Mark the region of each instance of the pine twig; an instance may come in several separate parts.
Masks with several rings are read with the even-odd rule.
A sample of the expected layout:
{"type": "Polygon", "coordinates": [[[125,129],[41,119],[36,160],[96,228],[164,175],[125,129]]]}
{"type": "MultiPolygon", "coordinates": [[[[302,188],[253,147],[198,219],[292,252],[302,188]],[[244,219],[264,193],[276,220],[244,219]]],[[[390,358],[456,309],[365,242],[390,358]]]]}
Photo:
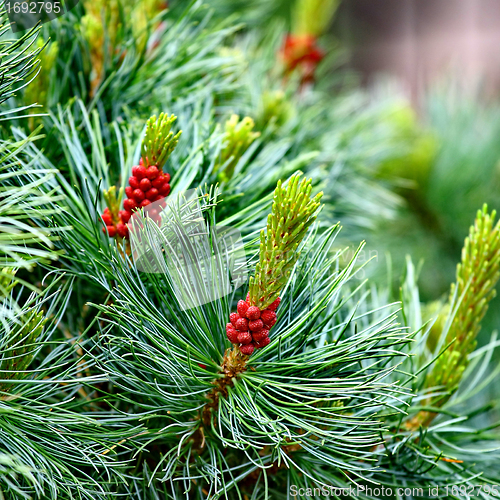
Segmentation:
{"type": "Polygon", "coordinates": [[[268,216],[267,227],[267,233],[261,230],[260,258],[256,268],[255,276],[250,279],[249,291],[250,295],[250,304],[265,309],[276,300],[287,281],[291,271],[299,256],[297,250],[309,227],[315,221],[321,198],[323,193],[321,192],[311,199],[312,181],[304,179],[299,183],[300,175],[294,175],[285,188],[279,180],[274,196],[272,211],[268,216]]]}
{"type": "MultiPolygon", "coordinates": [[[[445,395],[428,398],[426,406],[443,406],[457,389],[468,363],[468,357],[476,347],[478,334],[481,328],[481,322],[487,312],[489,303],[496,295],[495,287],[500,277],[500,220],[494,225],[496,211],[489,212],[485,204],[482,210],[477,211],[477,216],[463,247],[461,261],[457,266],[456,281],[451,287],[449,306],[445,310],[451,318],[449,329],[441,334],[445,336],[443,345],[451,344],[435,362],[425,381],[424,388],[442,387],[446,391],[445,395]],[[455,299],[459,301],[457,306],[453,307],[455,299]]],[[[437,414],[431,411],[421,411],[406,423],[407,429],[416,430],[421,426],[428,427],[437,414]]],[[[441,325],[447,323],[440,320],[441,325]]]]}

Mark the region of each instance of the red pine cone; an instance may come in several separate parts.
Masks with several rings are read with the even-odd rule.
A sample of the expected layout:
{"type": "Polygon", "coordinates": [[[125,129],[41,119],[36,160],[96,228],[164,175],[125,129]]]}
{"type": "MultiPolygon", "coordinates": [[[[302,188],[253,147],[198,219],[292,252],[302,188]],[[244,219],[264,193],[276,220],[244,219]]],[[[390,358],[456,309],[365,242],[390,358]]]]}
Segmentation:
{"type": "Polygon", "coordinates": [[[232,343],[238,343],[238,335],[239,333],[229,322],[227,326],[226,324],[226,332],[228,340],[232,343]]]}
{"type": "Polygon", "coordinates": [[[279,297],[270,305],[266,308],[272,311],[276,311],[281,301],[281,298],[279,297]]]}
{"type": "Polygon", "coordinates": [[[314,75],[316,67],[324,57],[324,53],[318,46],[316,37],[312,35],[298,35],[288,34],[285,39],[281,52],[282,57],[284,61],[286,69],[286,73],[290,73],[297,68],[301,71],[302,83],[314,82],[314,75]]]}
{"type": "MultiPolygon", "coordinates": [[[[130,178],[129,176],[129,185],[132,189],[133,190],[140,188],[140,184],[139,180],[135,176],[131,176],[130,178]]],[[[127,196],[130,197],[132,196],[128,196],[128,193],[127,196]]]]}
{"type": "Polygon", "coordinates": [[[106,226],[102,228],[103,232],[107,233],[110,237],[114,237],[116,234],[116,227],[112,225],[106,225],[106,226]]]}
{"type": "Polygon", "coordinates": [[[260,318],[261,314],[261,313],[260,309],[256,306],[251,306],[247,309],[246,313],[246,317],[250,320],[256,320],[260,318]]]}
{"type": "Polygon", "coordinates": [[[136,203],[140,203],[146,198],[145,194],[142,190],[138,188],[133,191],[132,196],[136,203]]]}
{"type": "Polygon", "coordinates": [[[125,210],[121,210],[120,212],[119,210],[119,215],[123,223],[128,223],[131,217],[132,213],[129,211],[125,210]]]}
{"type": "Polygon", "coordinates": [[[137,206],[134,200],[130,198],[126,199],[125,199],[123,204],[126,211],[131,211],[137,207],[137,206]]]}
{"type": "Polygon", "coordinates": [[[252,335],[254,341],[256,342],[260,342],[265,338],[269,336],[269,330],[266,329],[262,329],[258,332],[254,332],[252,335]]]}
{"type": "Polygon", "coordinates": [[[170,183],[169,185],[166,181],[159,190],[160,195],[163,196],[167,196],[170,192],[170,183]]]}
{"type": "Polygon", "coordinates": [[[116,229],[118,233],[122,238],[126,238],[127,237],[129,232],[128,227],[127,225],[122,222],[120,222],[116,225],[116,229]]]}
{"type": "Polygon", "coordinates": [[[147,192],[151,187],[151,181],[147,178],[143,178],[139,183],[139,187],[143,192],[147,192]]]}
{"type": "Polygon", "coordinates": [[[263,311],[261,315],[261,319],[265,325],[269,328],[271,328],[276,322],[276,314],[274,311],[270,310],[266,309],[268,310],[263,311]]]}
{"type": "Polygon", "coordinates": [[[162,187],[165,182],[168,182],[165,175],[160,175],[157,177],[152,181],[151,180],[151,185],[156,188],[158,188],[162,187]]]}
{"type": "Polygon", "coordinates": [[[160,173],[159,169],[155,166],[151,166],[147,168],[146,173],[147,178],[151,180],[155,179],[159,174],[160,173]]]}
{"type": "Polygon", "coordinates": [[[153,209],[148,211],[147,216],[149,216],[152,220],[157,221],[159,220],[159,212],[157,209],[153,209]]]}
{"type": "Polygon", "coordinates": [[[155,188],[150,188],[146,193],[146,198],[150,200],[151,201],[156,201],[158,197],[159,193],[157,189],[155,188]]]}
{"type": "Polygon", "coordinates": [[[106,209],[102,216],[101,216],[106,226],[110,226],[113,225],[113,221],[108,209],[106,209]],[[108,210],[107,212],[105,211],[108,210]]]}
{"type": "Polygon", "coordinates": [[[277,319],[275,311],[281,302],[279,297],[266,309],[261,311],[257,306],[250,306],[249,295],[248,293],[246,301],[240,300],[237,305],[238,313],[234,312],[230,314],[230,322],[226,326],[227,337],[233,344],[239,344],[240,351],[244,354],[251,355],[255,349],[266,347],[270,342],[269,331],[276,322],[277,319]]]}
{"type": "Polygon", "coordinates": [[[246,301],[240,300],[237,305],[237,310],[240,317],[244,318],[249,307],[249,305],[246,301]]]}
{"type": "Polygon", "coordinates": [[[244,344],[248,344],[252,342],[252,335],[247,331],[243,332],[238,333],[237,339],[239,343],[244,344]]]}
{"type": "Polygon", "coordinates": [[[236,327],[236,321],[241,318],[240,317],[238,313],[234,313],[234,312],[230,314],[230,318],[231,324],[232,324],[235,329],[236,327]]]}
{"type": "Polygon", "coordinates": [[[241,318],[237,320],[236,325],[236,329],[240,331],[248,331],[248,327],[249,325],[248,320],[244,318],[241,318]]]}
{"type": "Polygon", "coordinates": [[[254,342],[255,348],[262,348],[268,345],[270,342],[271,341],[269,337],[265,337],[260,341],[258,341],[254,342]]]}
{"type": "Polygon", "coordinates": [[[262,330],[264,326],[263,322],[261,319],[257,319],[259,320],[250,321],[248,325],[251,332],[258,332],[262,330]]]}
{"type": "MultiPolygon", "coordinates": [[[[146,168],[141,157],[139,164],[132,168],[132,174],[129,178],[129,184],[125,189],[126,198],[123,203],[123,210],[120,210],[118,214],[119,221],[115,223],[107,207],[102,216],[106,228],[102,229],[111,237],[118,235],[127,239],[129,232],[128,223],[134,211],[141,207],[145,207],[154,202],[160,201],[159,205],[162,207],[166,206],[164,199],[170,192],[170,174],[161,172],[163,171],[156,166],[150,166],[146,168]]],[[[148,216],[156,221],[160,221],[159,211],[155,209],[148,211],[148,216]]]]}
{"type": "Polygon", "coordinates": [[[253,353],[254,349],[254,345],[250,343],[242,346],[240,348],[241,353],[246,355],[250,355],[253,353]]]}
{"type": "Polygon", "coordinates": [[[137,165],[139,166],[135,166],[132,168],[132,172],[133,176],[140,180],[141,179],[145,177],[146,177],[146,168],[142,165],[137,165]]]}

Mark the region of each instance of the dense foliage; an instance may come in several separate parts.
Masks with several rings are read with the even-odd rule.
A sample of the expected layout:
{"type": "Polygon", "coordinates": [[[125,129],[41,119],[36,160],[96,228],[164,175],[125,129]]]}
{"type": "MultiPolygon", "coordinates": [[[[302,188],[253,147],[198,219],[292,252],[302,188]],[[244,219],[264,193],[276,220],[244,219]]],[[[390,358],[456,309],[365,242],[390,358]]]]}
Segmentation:
{"type": "Polygon", "coordinates": [[[15,38],[7,23],[2,30],[0,154],[0,499],[267,499],[296,498],[321,489],[336,498],[457,498],[468,494],[487,498],[500,485],[498,407],[486,390],[500,370],[492,361],[498,342],[494,331],[478,346],[478,334],[499,277],[500,232],[495,213],[484,206],[470,229],[449,298],[427,305],[421,301],[415,266],[409,258],[397,297],[390,276],[384,286],[365,281],[365,243],[380,227],[403,221],[401,210],[423,193],[409,192],[402,178],[422,186],[436,149],[435,139],[418,125],[407,103],[395,96],[371,96],[350,84],[322,44],[336,1],[300,0],[291,8],[283,2],[235,6],[224,0],[185,3],[145,0],[135,3],[83,1],[64,16],[15,38]],[[401,175],[401,163],[413,164],[414,179],[401,175]],[[254,21],[267,12],[269,21],[259,26],[254,21]]]}

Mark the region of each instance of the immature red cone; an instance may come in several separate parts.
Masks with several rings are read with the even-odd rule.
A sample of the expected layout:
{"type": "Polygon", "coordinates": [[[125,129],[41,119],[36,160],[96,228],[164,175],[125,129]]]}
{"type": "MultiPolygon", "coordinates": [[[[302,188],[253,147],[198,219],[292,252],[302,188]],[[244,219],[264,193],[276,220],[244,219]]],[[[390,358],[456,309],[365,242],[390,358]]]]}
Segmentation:
{"type": "Polygon", "coordinates": [[[240,331],[247,331],[248,329],[248,320],[244,318],[241,318],[236,321],[236,329],[238,329],[240,331]]]}
{"type": "Polygon", "coordinates": [[[131,213],[136,207],[137,209],[137,205],[134,200],[131,197],[125,200],[124,201],[124,210],[131,213]]]}
{"type": "MultiPolygon", "coordinates": [[[[162,172],[162,170],[155,165],[145,167],[141,157],[141,164],[137,165],[132,168],[132,175],[129,179],[129,185],[125,189],[125,193],[127,197],[123,202],[123,210],[118,211],[117,215],[113,219],[108,207],[105,211],[102,216],[105,223],[108,228],[107,232],[111,238],[117,234],[123,238],[128,238],[129,231],[128,224],[134,211],[163,199],[170,192],[169,175],[162,172]],[[160,190],[152,185],[159,177],[161,182],[156,183],[160,190]]],[[[159,215],[158,211],[153,210],[147,215],[154,220],[159,222],[159,215]]]]}
{"type": "Polygon", "coordinates": [[[132,176],[129,177],[129,185],[126,189],[126,193],[129,198],[131,198],[131,194],[133,190],[140,188],[140,183],[139,178],[132,175],[132,176]]]}
{"type": "Polygon", "coordinates": [[[239,332],[230,324],[232,323],[228,323],[226,326],[226,334],[229,341],[233,343],[237,343],[238,341],[238,334],[239,332]]]}
{"type": "Polygon", "coordinates": [[[151,166],[146,169],[146,175],[149,180],[154,180],[160,173],[160,171],[156,165],[152,165],[154,166],[151,166]]]}
{"type": "Polygon", "coordinates": [[[248,303],[242,300],[240,300],[237,305],[237,310],[240,317],[244,318],[249,307],[250,307],[248,303]]]}
{"type": "Polygon", "coordinates": [[[150,180],[147,178],[143,178],[139,183],[138,188],[144,192],[146,192],[150,189],[152,185],[150,180]]]}
{"type": "Polygon", "coordinates": [[[258,332],[262,330],[264,326],[263,322],[261,319],[257,319],[259,320],[250,321],[248,327],[249,325],[249,330],[253,332],[258,332]]]}
{"type": "Polygon", "coordinates": [[[238,342],[241,344],[248,344],[252,342],[252,335],[247,331],[243,332],[240,332],[237,337],[238,342]]]}
{"type": "Polygon", "coordinates": [[[260,318],[261,314],[261,313],[259,308],[255,306],[252,306],[248,308],[246,312],[246,317],[250,320],[256,320],[260,318]]]}
{"type": "Polygon", "coordinates": [[[281,301],[281,299],[279,296],[272,304],[268,306],[268,309],[272,311],[276,311],[281,301]]]}
{"type": "MultiPolygon", "coordinates": [[[[123,210],[118,210],[123,193],[121,189],[119,197],[108,200],[109,196],[105,199],[111,208],[106,209],[102,217],[107,228],[107,232],[111,237],[117,235],[123,238],[128,238],[129,232],[128,224],[134,211],[146,207],[155,202],[161,202],[170,192],[170,175],[161,171],[171,153],[177,144],[181,131],[174,136],[170,129],[176,118],[173,114],[169,117],[162,113],[156,120],[155,115],[148,120],[146,133],[142,145],[141,157],[139,163],[132,168],[132,174],[129,178],[128,186],[124,190],[126,198],[123,202],[123,210]]],[[[156,221],[160,220],[159,213],[155,208],[148,213],[149,217],[156,221]]],[[[159,203],[160,207],[165,207],[165,203],[159,203]]]]}
{"type": "Polygon", "coordinates": [[[286,284],[291,271],[298,258],[298,248],[308,228],[315,220],[322,192],[311,199],[312,184],[310,179],[299,182],[299,175],[291,177],[287,186],[283,187],[280,180],[275,191],[272,211],[268,218],[267,233],[261,232],[260,256],[254,276],[250,278],[250,289],[245,300],[240,300],[237,305],[237,313],[231,313],[230,318],[228,338],[233,344],[238,344],[242,354],[250,355],[256,349],[263,348],[270,343],[269,332],[277,320],[276,311],[280,303],[279,294],[286,284]],[[234,330],[238,332],[235,342],[234,330]]]}
{"type": "Polygon", "coordinates": [[[129,221],[131,216],[131,212],[123,210],[118,212],[121,219],[125,225],[129,221]]]}
{"type": "Polygon", "coordinates": [[[236,328],[236,323],[239,318],[240,320],[240,317],[238,313],[231,313],[230,316],[230,321],[234,328],[236,328]]]}
{"type": "Polygon", "coordinates": [[[103,227],[103,231],[106,231],[110,237],[114,237],[116,235],[117,231],[115,226],[111,225],[107,225],[104,229],[103,227]]]}
{"type": "Polygon", "coordinates": [[[106,208],[101,216],[106,226],[111,226],[113,225],[113,221],[111,215],[109,211],[109,208],[106,208]]]}
{"type": "Polygon", "coordinates": [[[117,227],[121,222],[119,207],[121,197],[123,193],[122,189],[117,193],[116,187],[112,186],[108,191],[104,191],[104,197],[108,206],[104,210],[103,214],[101,216],[105,226],[101,230],[110,237],[115,237],[119,232],[117,227]]]}
{"type": "Polygon", "coordinates": [[[324,57],[324,53],[317,45],[316,37],[312,35],[296,35],[290,34],[286,36],[281,53],[285,66],[285,73],[288,74],[298,69],[301,75],[301,81],[303,84],[313,82],[316,68],[324,57]]]}
{"type": "Polygon", "coordinates": [[[276,313],[268,308],[268,309],[264,310],[261,315],[261,319],[266,326],[271,327],[276,323],[276,317],[277,319],[276,313]]]}
{"type": "MultiPolygon", "coordinates": [[[[261,311],[257,306],[251,306],[249,303],[250,298],[247,294],[247,301],[240,300],[237,305],[238,313],[234,312],[230,314],[230,323],[227,323],[226,330],[228,340],[234,344],[238,344],[241,352],[248,355],[254,352],[254,349],[265,347],[270,343],[269,335],[269,331],[276,322],[276,312],[266,309],[261,311]]],[[[272,303],[277,307],[279,303],[279,298],[272,303]]]]}
{"type": "Polygon", "coordinates": [[[247,345],[242,345],[240,348],[241,353],[247,355],[251,355],[254,351],[254,345],[252,344],[245,344],[247,345]]]}
{"type": "Polygon", "coordinates": [[[261,330],[252,334],[253,340],[256,342],[260,342],[264,339],[269,336],[269,330],[267,329],[261,329],[261,330]]]}
{"type": "Polygon", "coordinates": [[[160,213],[159,212],[157,209],[153,209],[149,211],[147,215],[153,220],[155,221],[159,221],[159,217],[160,213]]]}
{"type": "Polygon", "coordinates": [[[137,179],[138,182],[146,176],[146,168],[142,165],[137,165],[132,168],[132,176],[137,179]]]}
{"type": "Polygon", "coordinates": [[[128,227],[123,222],[119,222],[116,227],[116,230],[120,237],[125,238],[128,236],[128,227]]]}
{"type": "Polygon", "coordinates": [[[141,203],[146,197],[144,192],[141,189],[137,189],[133,191],[132,196],[132,197],[136,203],[141,203]]]}
{"type": "Polygon", "coordinates": [[[266,346],[270,343],[271,339],[267,336],[262,339],[262,340],[254,342],[255,349],[256,348],[262,348],[266,346]]]}

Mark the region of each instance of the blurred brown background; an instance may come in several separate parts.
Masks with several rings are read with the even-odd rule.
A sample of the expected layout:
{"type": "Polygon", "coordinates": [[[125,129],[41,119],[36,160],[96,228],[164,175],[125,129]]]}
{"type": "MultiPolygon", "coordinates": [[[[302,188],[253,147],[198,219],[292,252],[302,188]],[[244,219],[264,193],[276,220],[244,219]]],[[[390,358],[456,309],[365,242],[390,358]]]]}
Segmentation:
{"type": "Polygon", "coordinates": [[[461,81],[476,85],[481,82],[487,94],[497,93],[500,81],[500,0],[343,0],[338,14],[336,30],[348,52],[351,65],[362,73],[365,82],[369,82],[377,73],[386,72],[401,77],[409,89],[413,98],[417,100],[425,86],[439,76],[447,72],[459,77],[461,81]]]}

